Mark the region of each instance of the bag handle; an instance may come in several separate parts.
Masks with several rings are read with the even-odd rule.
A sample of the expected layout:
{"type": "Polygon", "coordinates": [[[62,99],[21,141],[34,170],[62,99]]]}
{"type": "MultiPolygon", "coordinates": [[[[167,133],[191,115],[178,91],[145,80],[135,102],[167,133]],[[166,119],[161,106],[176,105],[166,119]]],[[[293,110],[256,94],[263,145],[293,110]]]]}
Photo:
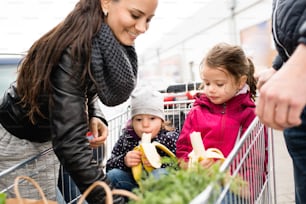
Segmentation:
{"type": "Polygon", "coordinates": [[[106,196],[105,203],[108,204],[112,204],[113,202],[112,194],[115,194],[125,196],[137,201],[138,200],[140,200],[138,196],[137,196],[133,193],[129,191],[121,189],[117,189],[111,190],[110,188],[105,182],[101,181],[97,181],[92,184],[92,185],[88,187],[84,193],[82,195],[77,203],[78,204],[82,204],[87,196],[94,188],[98,186],[102,187],[105,191],[106,192],[106,196]]]}
{"type": "Polygon", "coordinates": [[[38,190],[39,194],[41,197],[44,204],[48,204],[48,202],[45,196],[45,195],[42,190],[38,183],[33,179],[27,176],[18,176],[15,178],[14,185],[14,191],[19,202],[21,204],[23,203],[21,199],[22,199],[19,191],[19,184],[21,179],[27,180],[29,182],[38,190]]]}

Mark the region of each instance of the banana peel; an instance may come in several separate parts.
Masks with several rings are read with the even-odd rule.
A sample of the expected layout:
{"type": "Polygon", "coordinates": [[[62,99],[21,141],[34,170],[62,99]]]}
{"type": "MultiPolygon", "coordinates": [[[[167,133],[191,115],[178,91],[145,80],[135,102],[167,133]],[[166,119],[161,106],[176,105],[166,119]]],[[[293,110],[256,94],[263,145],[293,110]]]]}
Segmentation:
{"type": "Polygon", "coordinates": [[[168,155],[171,157],[175,157],[175,156],[167,147],[162,144],[155,141],[151,143],[151,134],[145,133],[143,133],[141,141],[139,145],[134,148],[134,150],[138,150],[138,151],[142,152],[141,162],[137,165],[133,167],[132,168],[132,173],[133,177],[138,184],[141,179],[143,169],[147,172],[149,173],[155,169],[160,168],[161,168],[162,163],[161,162],[161,158],[157,151],[157,148],[162,150],[163,151],[168,155]],[[151,165],[146,165],[148,163],[151,165]]]}
{"type": "Polygon", "coordinates": [[[201,134],[198,132],[192,132],[190,135],[191,142],[193,149],[189,154],[189,161],[188,166],[190,167],[195,163],[197,163],[203,160],[204,159],[218,159],[224,162],[225,158],[223,154],[219,149],[215,148],[208,148],[206,151],[201,137],[201,134]]]}

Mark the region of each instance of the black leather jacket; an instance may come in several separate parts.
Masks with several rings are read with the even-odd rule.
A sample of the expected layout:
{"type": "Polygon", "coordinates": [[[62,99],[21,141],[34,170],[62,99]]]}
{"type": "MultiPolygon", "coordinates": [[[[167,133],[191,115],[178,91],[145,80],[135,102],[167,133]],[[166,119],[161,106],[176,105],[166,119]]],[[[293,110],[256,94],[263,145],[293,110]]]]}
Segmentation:
{"type": "Polygon", "coordinates": [[[306,38],[306,26],[302,26],[306,21],[306,0],[274,0],[273,3],[272,26],[273,35],[276,47],[278,52],[278,56],[276,58],[273,63],[273,68],[277,70],[281,67],[284,62],[286,62],[300,42],[306,43],[305,36],[306,38]]]}
{"type": "MultiPolygon", "coordinates": [[[[106,176],[93,159],[92,156],[92,151],[85,136],[88,130],[89,118],[94,117],[98,117],[106,123],[104,116],[99,106],[99,100],[96,93],[94,84],[87,78],[85,85],[81,85],[80,74],[83,68],[80,66],[71,66],[71,61],[67,50],[63,55],[61,61],[51,75],[52,91],[51,97],[53,101],[53,106],[49,104],[48,96],[43,96],[39,98],[41,105],[41,111],[47,118],[38,117],[37,124],[32,125],[26,115],[28,109],[24,109],[17,103],[19,99],[16,93],[16,83],[12,84],[3,97],[0,107],[0,122],[8,131],[20,138],[24,138],[36,142],[43,142],[52,139],[53,146],[55,153],[62,164],[70,174],[82,193],[95,181],[102,180],[106,181],[106,176]]],[[[86,199],[91,203],[103,203],[104,191],[94,190],[86,199]]]]}

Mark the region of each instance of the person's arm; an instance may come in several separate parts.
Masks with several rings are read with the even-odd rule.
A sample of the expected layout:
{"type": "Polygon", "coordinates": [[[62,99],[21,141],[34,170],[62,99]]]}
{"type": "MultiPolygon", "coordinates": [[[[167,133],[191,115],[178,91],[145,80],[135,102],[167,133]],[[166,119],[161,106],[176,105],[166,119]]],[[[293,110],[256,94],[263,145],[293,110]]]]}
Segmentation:
{"type": "Polygon", "coordinates": [[[276,55],[276,56],[273,61],[272,64],[272,68],[277,71],[278,70],[281,68],[284,63],[281,57],[279,56],[281,55],[276,55]]]}
{"type": "Polygon", "coordinates": [[[266,83],[280,68],[283,64],[283,61],[279,55],[277,55],[274,60],[272,64],[272,67],[270,68],[265,69],[259,72],[255,73],[255,76],[254,76],[257,81],[257,88],[260,89],[264,83],[266,83]]]}
{"type": "Polygon", "coordinates": [[[120,136],[118,140],[114,146],[111,153],[111,157],[107,160],[106,167],[106,171],[108,171],[115,168],[121,169],[125,171],[129,171],[131,169],[125,165],[124,158],[126,155],[129,150],[130,152],[130,149],[127,149],[127,142],[123,134],[122,136],[120,136]]]}
{"type": "Polygon", "coordinates": [[[101,108],[102,103],[99,98],[97,94],[93,94],[95,95],[88,95],[88,114],[90,118],[94,117],[98,118],[106,124],[106,126],[108,125],[107,121],[103,112],[101,108]]]}
{"type": "MultiPolygon", "coordinates": [[[[90,185],[96,181],[105,181],[108,183],[106,176],[102,170],[93,158],[92,150],[89,146],[86,136],[88,129],[87,106],[87,101],[84,90],[80,85],[81,83],[79,77],[75,76],[75,72],[78,68],[81,69],[81,67],[74,66],[72,70],[69,54],[68,53],[64,53],[59,65],[52,73],[51,77],[53,106],[50,107],[50,120],[52,135],[52,140],[54,151],[61,163],[73,179],[81,192],[84,192],[90,185]]],[[[106,193],[102,190],[97,188],[86,198],[89,203],[96,203],[104,199],[106,193]]]]}
{"type": "MultiPolygon", "coordinates": [[[[163,132],[157,137],[156,141],[167,147],[173,154],[176,154],[176,143],[180,133],[179,132],[177,128],[176,130],[172,131],[165,131],[163,132]]],[[[158,150],[159,154],[162,156],[168,156],[165,152],[159,149],[158,150]]]]}
{"type": "Polygon", "coordinates": [[[94,137],[90,140],[89,141],[91,147],[93,148],[97,148],[103,145],[105,142],[107,138],[108,134],[108,128],[107,126],[100,118],[92,117],[89,122],[89,128],[93,136],[94,137]]]}
{"type": "MultiPolygon", "coordinates": [[[[306,45],[304,44],[304,40],[299,40],[300,43],[292,55],[279,71],[275,74],[260,88],[259,93],[259,97],[257,106],[256,113],[262,122],[272,128],[282,130],[282,129],[300,125],[301,123],[300,114],[301,116],[302,111],[306,104],[306,88],[305,84],[306,78],[306,45]]],[[[301,38],[302,39],[306,38],[304,34],[301,38]]]]}
{"type": "Polygon", "coordinates": [[[192,112],[193,111],[189,112],[184,122],[184,124],[178,139],[176,145],[176,157],[180,160],[182,160],[187,163],[189,160],[189,156],[188,158],[189,153],[193,150],[190,139],[190,135],[194,129],[193,130],[193,125],[191,120],[192,116],[192,112]]]}
{"type": "Polygon", "coordinates": [[[107,138],[108,134],[108,124],[103,113],[101,109],[101,103],[97,95],[98,94],[88,94],[88,115],[90,120],[89,121],[89,128],[92,133],[94,137],[93,139],[89,141],[91,147],[96,148],[104,144],[107,138]]]}
{"type": "Polygon", "coordinates": [[[299,36],[298,43],[301,44],[306,44],[306,20],[302,25],[299,30],[300,38],[299,36]]]}
{"type": "Polygon", "coordinates": [[[88,110],[89,124],[89,128],[93,136],[94,136],[92,140],[89,141],[90,145],[92,148],[96,148],[104,144],[107,138],[108,134],[108,124],[106,119],[102,111],[101,106],[102,104],[98,96],[95,91],[94,85],[92,84],[90,89],[89,89],[87,94],[88,100],[88,110]]]}

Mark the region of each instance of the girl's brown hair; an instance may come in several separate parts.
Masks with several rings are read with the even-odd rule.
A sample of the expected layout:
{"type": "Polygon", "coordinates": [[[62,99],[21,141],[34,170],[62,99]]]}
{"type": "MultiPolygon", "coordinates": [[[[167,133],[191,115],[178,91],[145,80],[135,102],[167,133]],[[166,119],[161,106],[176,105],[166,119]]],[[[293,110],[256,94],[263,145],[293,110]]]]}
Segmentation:
{"type": "Polygon", "coordinates": [[[92,40],[93,36],[98,32],[103,21],[104,17],[101,6],[100,0],[80,0],[64,20],[34,43],[28,51],[26,56],[19,68],[19,71],[17,79],[17,90],[18,94],[21,98],[21,103],[25,108],[25,106],[29,107],[29,117],[32,122],[35,123],[34,115],[37,114],[44,117],[40,110],[38,99],[41,94],[50,94],[50,75],[53,69],[58,63],[64,50],[71,47],[71,59],[74,64],[84,64],[84,69],[81,78],[83,82],[87,73],[91,76],[89,69],[90,65],[92,40]]]}
{"type": "Polygon", "coordinates": [[[237,82],[241,76],[247,76],[247,82],[246,82],[249,86],[252,99],[255,100],[256,94],[256,80],[254,76],[255,68],[253,63],[251,59],[246,56],[243,50],[240,46],[227,44],[228,43],[220,43],[216,45],[211,49],[210,49],[206,56],[201,63],[200,67],[202,68],[204,63],[211,68],[216,67],[221,67],[225,69],[234,77],[237,82]]]}

